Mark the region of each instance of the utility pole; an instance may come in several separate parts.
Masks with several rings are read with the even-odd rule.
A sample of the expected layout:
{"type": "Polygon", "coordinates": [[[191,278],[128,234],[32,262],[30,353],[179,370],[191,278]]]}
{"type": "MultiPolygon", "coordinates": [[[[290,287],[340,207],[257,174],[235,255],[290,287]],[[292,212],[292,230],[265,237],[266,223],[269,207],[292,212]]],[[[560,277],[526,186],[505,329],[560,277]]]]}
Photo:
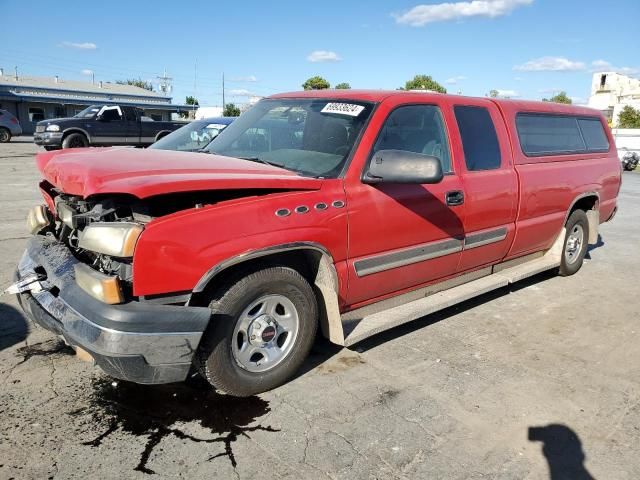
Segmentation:
{"type": "Polygon", "coordinates": [[[225,103],[225,84],[224,71],[222,74],[222,100],[223,114],[224,116],[224,111],[226,106],[225,103]]]}
{"type": "Polygon", "coordinates": [[[162,76],[157,76],[157,77],[160,81],[160,89],[163,93],[167,94],[170,89],[170,82],[172,79],[172,77],[167,76],[166,67],[162,76]]]}

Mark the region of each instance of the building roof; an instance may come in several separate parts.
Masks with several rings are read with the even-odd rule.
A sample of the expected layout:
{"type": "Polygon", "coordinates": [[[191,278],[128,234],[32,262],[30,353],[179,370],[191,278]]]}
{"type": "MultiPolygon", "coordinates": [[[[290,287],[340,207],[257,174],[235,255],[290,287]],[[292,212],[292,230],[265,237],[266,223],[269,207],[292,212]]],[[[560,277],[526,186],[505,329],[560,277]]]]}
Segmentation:
{"type": "Polygon", "coordinates": [[[171,97],[165,95],[157,92],[153,92],[133,85],[123,85],[107,82],[97,82],[93,84],[89,82],[72,80],[68,80],[60,77],[48,77],[18,76],[17,81],[14,75],[2,75],[0,78],[0,87],[4,89],[11,89],[19,93],[25,92],[26,93],[30,90],[44,90],[49,94],[55,94],[56,92],[77,93],[85,94],[90,93],[102,95],[113,95],[151,98],[170,102],[171,97]]]}

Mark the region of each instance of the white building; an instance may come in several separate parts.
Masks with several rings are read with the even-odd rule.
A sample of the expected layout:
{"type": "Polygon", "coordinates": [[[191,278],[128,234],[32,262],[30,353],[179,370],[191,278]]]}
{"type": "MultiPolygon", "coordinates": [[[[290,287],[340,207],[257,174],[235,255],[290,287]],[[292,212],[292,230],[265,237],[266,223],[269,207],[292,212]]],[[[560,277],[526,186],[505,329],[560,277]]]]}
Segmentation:
{"type": "Polygon", "coordinates": [[[618,121],[618,115],[623,108],[628,105],[640,110],[640,80],[614,72],[600,72],[593,75],[591,91],[591,95],[587,106],[600,110],[611,123],[615,127],[618,121]]]}

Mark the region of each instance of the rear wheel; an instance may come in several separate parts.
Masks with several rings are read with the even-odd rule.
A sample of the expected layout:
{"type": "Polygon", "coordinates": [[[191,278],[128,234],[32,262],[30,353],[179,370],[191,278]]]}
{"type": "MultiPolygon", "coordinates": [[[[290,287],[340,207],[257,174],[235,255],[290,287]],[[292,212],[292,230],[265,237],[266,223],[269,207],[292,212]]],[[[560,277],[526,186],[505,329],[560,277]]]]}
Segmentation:
{"type": "Polygon", "coordinates": [[[588,220],[586,214],[583,210],[575,210],[569,217],[565,226],[566,232],[562,256],[561,265],[559,271],[560,275],[567,276],[575,274],[581,267],[588,248],[589,229],[588,220]]]}
{"type": "Polygon", "coordinates": [[[304,361],[314,341],[317,329],[318,306],[310,284],[295,270],[288,267],[275,266],[264,268],[236,279],[214,293],[210,306],[212,313],[210,325],[203,338],[196,359],[196,365],[203,376],[216,388],[234,396],[247,396],[266,391],[281,385],[292,377],[304,361]]]}
{"type": "Polygon", "coordinates": [[[11,137],[11,133],[8,129],[4,128],[0,128],[0,143],[6,143],[10,141],[11,137]]]}
{"type": "Polygon", "coordinates": [[[88,140],[83,134],[79,133],[72,133],[65,137],[62,143],[62,149],[77,148],[82,148],[88,146],[88,140]]]}
{"type": "Polygon", "coordinates": [[[44,149],[47,151],[51,151],[60,149],[58,148],[60,147],[52,146],[44,146],[44,149]]]}

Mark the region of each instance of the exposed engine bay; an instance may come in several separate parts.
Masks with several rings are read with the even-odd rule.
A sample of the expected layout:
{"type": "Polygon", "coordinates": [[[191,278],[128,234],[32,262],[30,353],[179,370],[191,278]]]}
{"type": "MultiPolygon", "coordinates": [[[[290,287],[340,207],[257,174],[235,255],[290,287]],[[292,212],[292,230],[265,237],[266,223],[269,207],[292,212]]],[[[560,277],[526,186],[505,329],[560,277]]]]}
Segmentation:
{"type": "Polygon", "coordinates": [[[116,275],[123,281],[129,284],[132,280],[132,258],[126,258],[111,256],[81,248],[79,244],[80,235],[86,227],[96,222],[105,223],[135,223],[143,226],[156,218],[191,209],[199,208],[230,200],[260,196],[283,191],[270,189],[219,190],[172,193],[142,199],[126,194],[101,195],[85,199],[81,197],[66,194],[44,180],[40,185],[43,194],[51,199],[55,207],[55,218],[51,219],[49,227],[41,233],[51,235],[68,246],[75,256],[84,263],[105,274],[116,275]]]}

